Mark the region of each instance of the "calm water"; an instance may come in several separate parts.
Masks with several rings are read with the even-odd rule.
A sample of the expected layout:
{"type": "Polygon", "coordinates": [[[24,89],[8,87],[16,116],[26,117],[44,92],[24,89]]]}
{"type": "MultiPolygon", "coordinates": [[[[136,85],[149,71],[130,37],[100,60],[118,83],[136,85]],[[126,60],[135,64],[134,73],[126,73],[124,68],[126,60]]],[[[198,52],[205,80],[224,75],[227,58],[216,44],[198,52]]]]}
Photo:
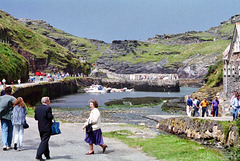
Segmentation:
{"type": "Polygon", "coordinates": [[[133,97],[131,98],[140,97],[182,97],[186,95],[188,95],[198,90],[198,88],[182,87],[180,88],[180,92],[169,92],[171,93],[163,92],[142,92],[138,91],[134,92],[111,93],[100,94],[80,93],[75,94],[66,96],[56,99],[51,102],[51,107],[61,107],[65,108],[67,107],[82,108],[88,106],[88,101],[93,98],[94,98],[98,101],[99,105],[100,106],[104,106],[104,103],[110,101],[110,100],[126,98],[127,97],[133,97]]]}

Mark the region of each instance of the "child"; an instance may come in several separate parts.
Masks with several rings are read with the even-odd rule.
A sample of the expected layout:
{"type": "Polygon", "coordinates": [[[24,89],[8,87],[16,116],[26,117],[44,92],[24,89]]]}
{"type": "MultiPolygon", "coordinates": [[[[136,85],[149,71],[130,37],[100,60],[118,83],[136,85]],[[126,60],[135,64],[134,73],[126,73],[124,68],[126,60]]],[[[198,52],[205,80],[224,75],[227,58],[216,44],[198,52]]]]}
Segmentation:
{"type": "Polygon", "coordinates": [[[14,149],[17,150],[17,143],[19,139],[19,146],[18,150],[20,151],[22,150],[22,146],[24,131],[23,125],[26,120],[26,116],[27,112],[24,101],[23,100],[21,97],[18,97],[16,101],[15,101],[13,106],[14,106],[12,118],[12,123],[14,126],[15,137],[14,142],[14,149]]]}

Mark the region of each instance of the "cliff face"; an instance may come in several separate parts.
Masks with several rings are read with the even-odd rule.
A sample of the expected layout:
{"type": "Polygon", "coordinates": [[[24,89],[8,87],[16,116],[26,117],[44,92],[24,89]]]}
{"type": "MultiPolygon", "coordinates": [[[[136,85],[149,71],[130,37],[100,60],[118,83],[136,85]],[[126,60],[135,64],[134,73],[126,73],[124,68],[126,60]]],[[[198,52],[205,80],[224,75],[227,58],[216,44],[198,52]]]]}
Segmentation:
{"type": "Polygon", "coordinates": [[[203,79],[208,70],[209,65],[214,65],[218,61],[222,59],[221,54],[231,41],[234,27],[234,23],[239,22],[240,20],[240,15],[235,15],[228,20],[221,23],[219,26],[211,28],[204,32],[189,31],[189,32],[178,34],[171,34],[157,35],[153,38],[150,38],[145,42],[134,40],[114,40],[110,45],[102,41],[85,39],[76,37],[65,32],[55,28],[46,22],[41,20],[34,20],[24,19],[18,20],[31,29],[51,39],[77,55],[83,60],[95,65],[113,72],[126,74],[133,73],[177,73],[180,79],[203,79]]]}

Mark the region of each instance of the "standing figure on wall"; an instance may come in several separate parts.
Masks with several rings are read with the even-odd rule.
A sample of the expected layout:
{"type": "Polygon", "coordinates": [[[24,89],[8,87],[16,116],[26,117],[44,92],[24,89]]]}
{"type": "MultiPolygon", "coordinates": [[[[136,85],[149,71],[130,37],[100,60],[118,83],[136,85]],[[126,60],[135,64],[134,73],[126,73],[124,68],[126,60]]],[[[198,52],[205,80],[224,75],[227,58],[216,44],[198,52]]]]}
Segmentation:
{"type": "Polygon", "coordinates": [[[238,113],[240,105],[240,98],[239,100],[240,95],[236,95],[238,96],[233,100],[232,106],[233,120],[238,119],[238,113]]]}

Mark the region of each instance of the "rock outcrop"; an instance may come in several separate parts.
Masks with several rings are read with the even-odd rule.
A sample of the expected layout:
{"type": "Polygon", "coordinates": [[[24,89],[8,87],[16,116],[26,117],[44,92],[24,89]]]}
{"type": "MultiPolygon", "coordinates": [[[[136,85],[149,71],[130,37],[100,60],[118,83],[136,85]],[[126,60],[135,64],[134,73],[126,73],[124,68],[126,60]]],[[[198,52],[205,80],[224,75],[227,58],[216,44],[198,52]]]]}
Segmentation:
{"type": "Polygon", "coordinates": [[[240,15],[236,15],[226,21],[222,22],[220,26],[212,28],[204,32],[189,31],[189,32],[177,34],[171,34],[157,35],[153,38],[151,38],[144,42],[135,40],[113,40],[111,44],[108,44],[102,41],[83,39],[79,42],[79,38],[60,30],[58,30],[46,22],[41,20],[20,19],[21,22],[30,28],[48,37],[72,52],[79,55],[84,60],[94,60],[93,64],[99,67],[113,72],[125,74],[140,73],[166,73],[170,74],[177,73],[180,79],[203,79],[208,70],[209,65],[214,65],[218,60],[221,53],[230,42],[232,35],[232,29],[224,30],[224,27],[240,21],[240,15]],[[214,43],[218,43],[220,41],[227,41],[221,45],[222,49],[216,49],[216,51],[210,51],[206,48],[207,51],[201,51],[202,45],[198,47],[194,44],[200,44],[211,45],[215,47],[214,43]],[[176,46],[183,47],[186,49],[191,45],[195,46],[188,50],[192,53],[187,56],[183,54],[183,50],[176,48],[176,46]],[[177,59],[183,57],[185,59],[177,60],[172,60],[168,58],[176,55],[181,56],[176,58],[177,59]],[[196,47],[199,48],[193,52],[192,49],[196,47]],[[161,56],[161,59],[157,58],[161,56]]]}

